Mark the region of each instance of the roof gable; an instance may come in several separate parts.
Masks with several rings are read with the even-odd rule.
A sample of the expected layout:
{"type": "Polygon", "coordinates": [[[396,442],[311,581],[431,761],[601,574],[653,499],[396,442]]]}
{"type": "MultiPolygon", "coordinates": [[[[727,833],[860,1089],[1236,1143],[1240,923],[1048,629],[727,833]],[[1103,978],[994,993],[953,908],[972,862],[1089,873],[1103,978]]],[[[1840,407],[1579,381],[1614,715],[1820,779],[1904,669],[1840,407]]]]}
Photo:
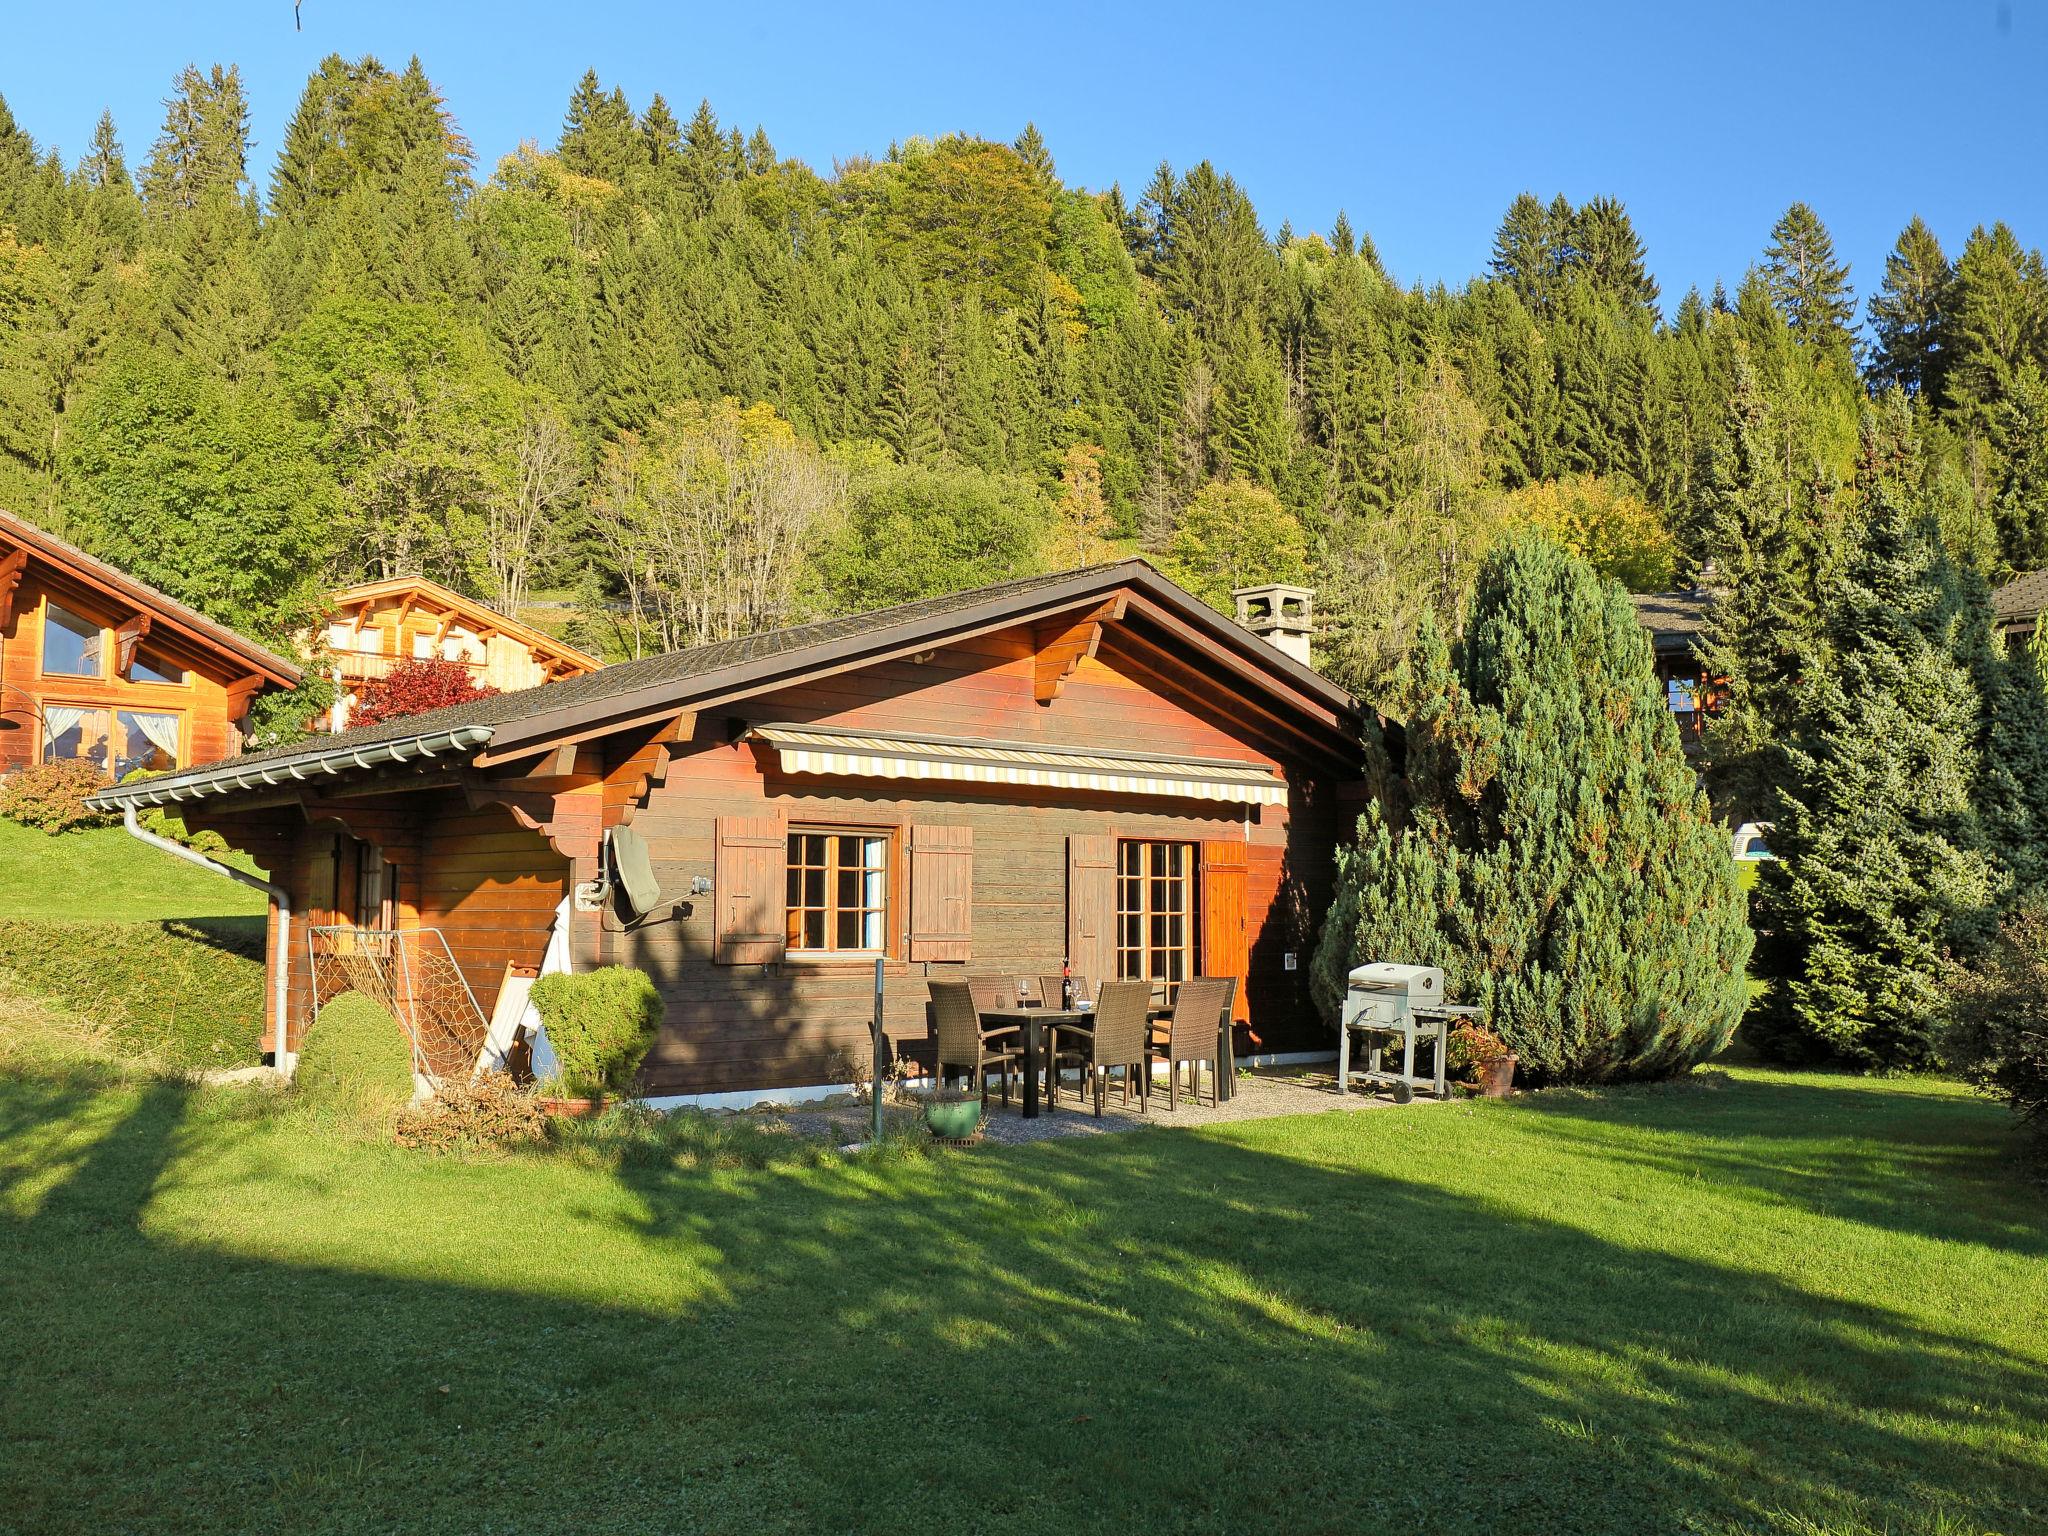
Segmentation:
{"type": "MultiPolygon", "coordinates": [[[[399,743],[464,735],[479,764],[515,761],[567,742],[589,740],[721,702],[766,692],[806,677],[825,676],[1044,618],[1089,610],[1121,594],[1122,621],[1187,652],[1185,667],[1233,691],[1270,719],[1281,719],[1332,756],[1356,754],[1361,718],[1359,706],[1344,690],[1194,598],[1140,559],[1009,581],[863,614],[785,628],[615,665],[524,691],[494,696],[236,759],[235,770],[377,750],[399,743]]],[[[150,781],[159,792],[206,777],[203,770],[150,781]]]]}
{"type": "Polygon", "coordinates": [[[551,636],[534,626],[425,577],[411,576],[361,583],[335,591],[330,600],[337,610],[394,599],[412,599],[425,611],[454,615],[474,629],[486,629],[502,634],[539,654],[585,671],[598,671],[604,664],[597,658],[551,636]]]}
{"type": "Polygon", "coordinates": [[[72,544],[8,512],[0,511],[0,565],[14,554],[56,569],[109,601],[147,615],[153,624],[176,632],[187,641],[225,656],[236,666],[285,688],[296,686],[302,674],[298,666],[141,581],[92,556],[72,544]]]}

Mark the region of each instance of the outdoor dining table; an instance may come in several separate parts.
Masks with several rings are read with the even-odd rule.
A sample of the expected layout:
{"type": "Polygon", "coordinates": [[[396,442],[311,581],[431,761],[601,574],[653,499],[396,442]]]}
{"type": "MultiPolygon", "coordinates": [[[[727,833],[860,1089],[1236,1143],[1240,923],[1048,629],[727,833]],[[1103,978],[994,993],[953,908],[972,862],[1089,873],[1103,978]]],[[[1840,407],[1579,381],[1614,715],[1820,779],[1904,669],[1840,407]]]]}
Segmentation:
{"type": "Polygon", "coordinates": [[[1023,1036],[1024,1058],[1022,1116],[1027,1119],[1038,1117],[1040,1112],[1039,1074],[1048,1057],[1048,1030],[1060,1027],[1089,1027],[1093,1017],[1092,1010],[1023,1006],[979,1011],[985,1028],[1020,1027],[1023,1036]]]}

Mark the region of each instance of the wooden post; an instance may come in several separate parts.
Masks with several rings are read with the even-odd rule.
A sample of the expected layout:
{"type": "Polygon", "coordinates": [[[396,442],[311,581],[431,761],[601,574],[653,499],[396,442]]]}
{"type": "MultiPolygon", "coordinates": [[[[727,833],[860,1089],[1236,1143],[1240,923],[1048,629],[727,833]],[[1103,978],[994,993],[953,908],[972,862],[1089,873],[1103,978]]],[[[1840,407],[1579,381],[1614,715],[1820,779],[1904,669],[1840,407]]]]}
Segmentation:
{"type": "Polygon", "coordinates": [[[884,1059],[884,960],[879,957],[875,960],[872,1030],[873,1059],[871,1081],[871,1148],[880,1148],[883,1130],[883,1113],[882,1104],[884,1059]]]}

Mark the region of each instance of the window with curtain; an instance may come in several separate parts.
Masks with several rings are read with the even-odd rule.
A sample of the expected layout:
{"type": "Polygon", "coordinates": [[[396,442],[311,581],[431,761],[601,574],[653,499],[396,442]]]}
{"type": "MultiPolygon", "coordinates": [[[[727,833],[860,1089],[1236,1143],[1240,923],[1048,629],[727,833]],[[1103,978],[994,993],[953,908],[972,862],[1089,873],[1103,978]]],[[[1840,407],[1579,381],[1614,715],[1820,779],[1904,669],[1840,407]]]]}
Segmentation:
{"type": "Polygon", "coordinates": [[[189,675],[185,669],[145,649],[138,649],[130,668],[129,676],[132,682],[172,685],[185,685],[189,675]]]}
{"type": "Polygon", "coordinates": [[[161,772],[178,767],[180,719],[177,715],[117,710],[115,717],[113,774],[117,781],[131,772],[142,770],[161,772]]]}
{"type": "Polygon", "coordinates": [[[105,766],[107,716],[105,711],[82,706],[46,703],[41,708],[43,742],[41,759],[46,762],[74,760],[90,761],[105,766]]]}
{"type": "Polygon", "coordinates": [[[801,828],[791,830],[787,843],[786,944],[791,953],[879,954],[885,950],[889,836],[853,829],[801,828]]]}
{"type": "Polygon", "coordinates": [[[1130,840],[1119,843],[1117,890],[1117,960],[1119,977],[1163,983],[1170,998],[1180,982],[1195,973],[1195,857],[1192,843],[1130,840]]]}
{"type": "Polygon", "coordinates": [[[42,671],[49,675],[99,678],[103,675],[104,633],[100,626],[76,615],[52,602],[46,604],[43,628],[42,671]]]}

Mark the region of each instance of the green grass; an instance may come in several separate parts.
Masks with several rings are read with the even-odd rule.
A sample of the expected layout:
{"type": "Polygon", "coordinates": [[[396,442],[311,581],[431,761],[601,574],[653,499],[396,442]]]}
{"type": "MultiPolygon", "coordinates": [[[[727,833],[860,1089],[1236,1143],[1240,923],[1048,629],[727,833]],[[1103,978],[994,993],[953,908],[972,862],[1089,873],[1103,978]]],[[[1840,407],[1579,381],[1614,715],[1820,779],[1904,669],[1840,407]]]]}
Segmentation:
{"type": "Polygon", "coordinates": [[[263,1014],[265,899],[260,892],[141,844],[117,828],[84,829],[55,836],[0,820],[0,983],[103,1032],[109,1043],[172,1067],[238,1067],[258,1060],[263,1014]]]}
{"type": "Polygon", "coordinates": [[[54,836],[0,820],[0,916],[55,921],[130,921],[263,916],[266,901],[261,892],[193,867],[168,854],[141,845],[120,828],[90,828],[54,836]]]}
{"type": "Polygon", "coordinates": [[[1744,1071],[1676,1088],[1329,1116],[864,1162],[716,1126],[495,1159],[439,1159],[323,1135],[317,1122],[252,1097],[23,1056],[0,1084],[0,1333],[7,1340],[0,1528],[15,1530],[1242,1532],[2028,1532],[2048,1529],[2048,1250],[2040,1192],[2014,1176],[2005,1114],[1946,1085],[1744,1071]]]}

